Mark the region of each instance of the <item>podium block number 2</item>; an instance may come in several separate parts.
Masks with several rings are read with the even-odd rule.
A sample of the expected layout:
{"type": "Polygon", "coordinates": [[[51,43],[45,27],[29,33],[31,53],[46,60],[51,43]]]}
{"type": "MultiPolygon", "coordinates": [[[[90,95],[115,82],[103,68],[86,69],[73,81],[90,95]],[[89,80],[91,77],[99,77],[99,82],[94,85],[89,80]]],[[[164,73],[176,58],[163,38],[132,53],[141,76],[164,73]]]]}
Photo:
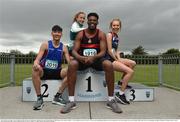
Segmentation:
{"type": "Polygon", "coordinates": [[[42,95],[44,97],[48,97],[49,96],[49,92],[48,94],[45,94],[48,89],[48,85],[47,84],[43,84],[42,86],[41,84],[41,87],[45,87],[45,89],[42,95]]]}

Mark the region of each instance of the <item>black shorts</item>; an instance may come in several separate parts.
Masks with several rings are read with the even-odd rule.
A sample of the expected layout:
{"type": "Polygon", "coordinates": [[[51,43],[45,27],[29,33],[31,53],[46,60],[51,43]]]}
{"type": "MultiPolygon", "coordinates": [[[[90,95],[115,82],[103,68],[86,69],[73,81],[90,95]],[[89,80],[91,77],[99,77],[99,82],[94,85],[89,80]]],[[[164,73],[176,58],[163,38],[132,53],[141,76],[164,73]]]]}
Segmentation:
{"type": "Polygon", "coordinates": [[[84,70],[91,67],[92,68],[98,71],[103,71],[103,67],[102,64],[104,60],[107,60],[104,58],[100,58],[96,60],[93,64],[89,65],[81,64],[83,63],[79,62],[79,66],[78,70],[84,70]]]}
{"type": "Polygon", "coordinates": [[[112,62],[116,61],[107,53],[106,53],[104,57],[104,59],[108,60],[112,62]]]}
{"type": "Polygon", "coordinates": [[[69,55],[72,56],[72,49],[67,50],[69,51],[69,55]]]}
{"type": "Polygon", "coordinates": [[[41,80],[49,80],[47,79],[52,80],[58,80],[62,79],[60,75],[61,71],[61,69],[57,70],[53,70],[43,69],[43,77],[42,75],[41,80]]]}
{"type": "Polygon", "coordinates": [[[73,47],[67,46],[68,50],[70,56],[72,56],[72,51],[73,47]]]}

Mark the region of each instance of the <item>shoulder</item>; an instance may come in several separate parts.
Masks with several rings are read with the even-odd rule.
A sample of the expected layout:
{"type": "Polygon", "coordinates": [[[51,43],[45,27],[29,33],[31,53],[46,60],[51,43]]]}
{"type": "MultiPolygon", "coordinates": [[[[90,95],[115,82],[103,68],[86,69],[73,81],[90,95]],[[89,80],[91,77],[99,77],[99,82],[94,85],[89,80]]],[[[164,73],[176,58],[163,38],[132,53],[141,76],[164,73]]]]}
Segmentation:
{"type": "Polygon", "coordinates": [[[114,35],[111,33],[113,32],[109,32],[105,35],[110,36],[114,35]]]}
{"type": "Polygon", "coordinates": [[[48,41],[44,41],[41,45],[42,48],[44,49],[48,49],[48,41]]]}
{"type": "Polygon", "coordinates": [[[98,28],[99,34],[100,39],[101,38],[105,37],[105,33],[99,29],[98,28]]]}
{"type": "Polygon", "coordinates": [[[106,34],[104,32],[99,29],[98,28],[99,34],[106,34]]]}
{"type": "Polygon", "coordinates": [[[113,34],[110,32],[109,31],[106,35],[106,37],[108,37],[112,38],[113,34]]]}
{"type": "Polygon", "coordinates": [[[68,47],[68,44],[64,44],[63,42],[59,42],[62,44],[63,48],[66,47],[68,47]]]}
{"type": "Polygon", "coordinates": [[[42,45],[45,46],[49,45],[48,44],[48,41],[43,41],[42,45]]]}
{"type": "Polygon", "coordinates": [[[73,22],[71,27],[74,28],[72,27],[77,27],[78,25],[78,23],[77,22],[73,22]]]}
{"type": "Polygon", "coordinates": [[[63,50],[66,50],[67,49],[67,45],[66,45],[62,43],[63,45],[63,50]]]}
{"type": "Polygon", "coordinates": [[[84,32],[84,30],[80,30],[82,31],[79,31],[77,35],[78,37],[82,37],[84,32]]]}

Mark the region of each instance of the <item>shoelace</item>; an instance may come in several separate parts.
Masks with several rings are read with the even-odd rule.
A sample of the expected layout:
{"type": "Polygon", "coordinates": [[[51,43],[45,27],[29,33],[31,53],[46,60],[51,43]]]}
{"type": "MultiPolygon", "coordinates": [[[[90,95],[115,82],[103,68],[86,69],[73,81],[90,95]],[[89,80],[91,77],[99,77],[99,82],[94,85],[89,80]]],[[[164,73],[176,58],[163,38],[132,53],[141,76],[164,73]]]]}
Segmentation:
{"type": "Polygon", "coordinates": [[[63,107],[72,106],[72,104],[69,103],[72,103],[69,101],[67,102],[67,104],[63,107]],[[70,105],[69,104],[70,104],[70,105]]]}
{"type": "Polygon", "coordinates": [[[116,103],[116,100],[114,99],[111,100],[113,105],[113,103],[116,103]]]}

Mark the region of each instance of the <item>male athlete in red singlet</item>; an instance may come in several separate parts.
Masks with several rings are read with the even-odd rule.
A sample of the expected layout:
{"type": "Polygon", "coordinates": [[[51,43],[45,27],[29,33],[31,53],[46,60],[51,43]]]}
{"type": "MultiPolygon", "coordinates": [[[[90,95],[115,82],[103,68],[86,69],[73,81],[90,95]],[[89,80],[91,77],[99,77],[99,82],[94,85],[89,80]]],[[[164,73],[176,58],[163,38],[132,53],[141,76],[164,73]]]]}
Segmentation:
{"type": "Polygon", "coordinates": [[[91,67],[97,70],[104,70],[105,72],[105,77],[107,82],[108,90],[108,100],[107,104],[106,104],[108,108],[112,109],[113,112],[117,113],[121,113],[122,111],[117,104],[117,103],[114,98],[113,94],[114,88],[114,75],[112,63],[104,58],[103,58],[105,54],[107,46],[106,43],[106,37],[104,33],[100,30],[96,28],[96,27],[98,23],[99,16],[95,13],[89,13],[87,17],[87,20],[88,28],[78,33],[76,37],[72,54],[74,56],[74,60],[71,60],[68,67],[68,72],[67,76],[68,84],[69,96],[69,100],[70,102],[68,103],[62,108],[61,113],[67,113],[71,111],[72,109],[76,108],[76,103],[74,102],[74,98],[75,86],[77,75],[77,70],[83,70],[89,67],[91,67]]]}

